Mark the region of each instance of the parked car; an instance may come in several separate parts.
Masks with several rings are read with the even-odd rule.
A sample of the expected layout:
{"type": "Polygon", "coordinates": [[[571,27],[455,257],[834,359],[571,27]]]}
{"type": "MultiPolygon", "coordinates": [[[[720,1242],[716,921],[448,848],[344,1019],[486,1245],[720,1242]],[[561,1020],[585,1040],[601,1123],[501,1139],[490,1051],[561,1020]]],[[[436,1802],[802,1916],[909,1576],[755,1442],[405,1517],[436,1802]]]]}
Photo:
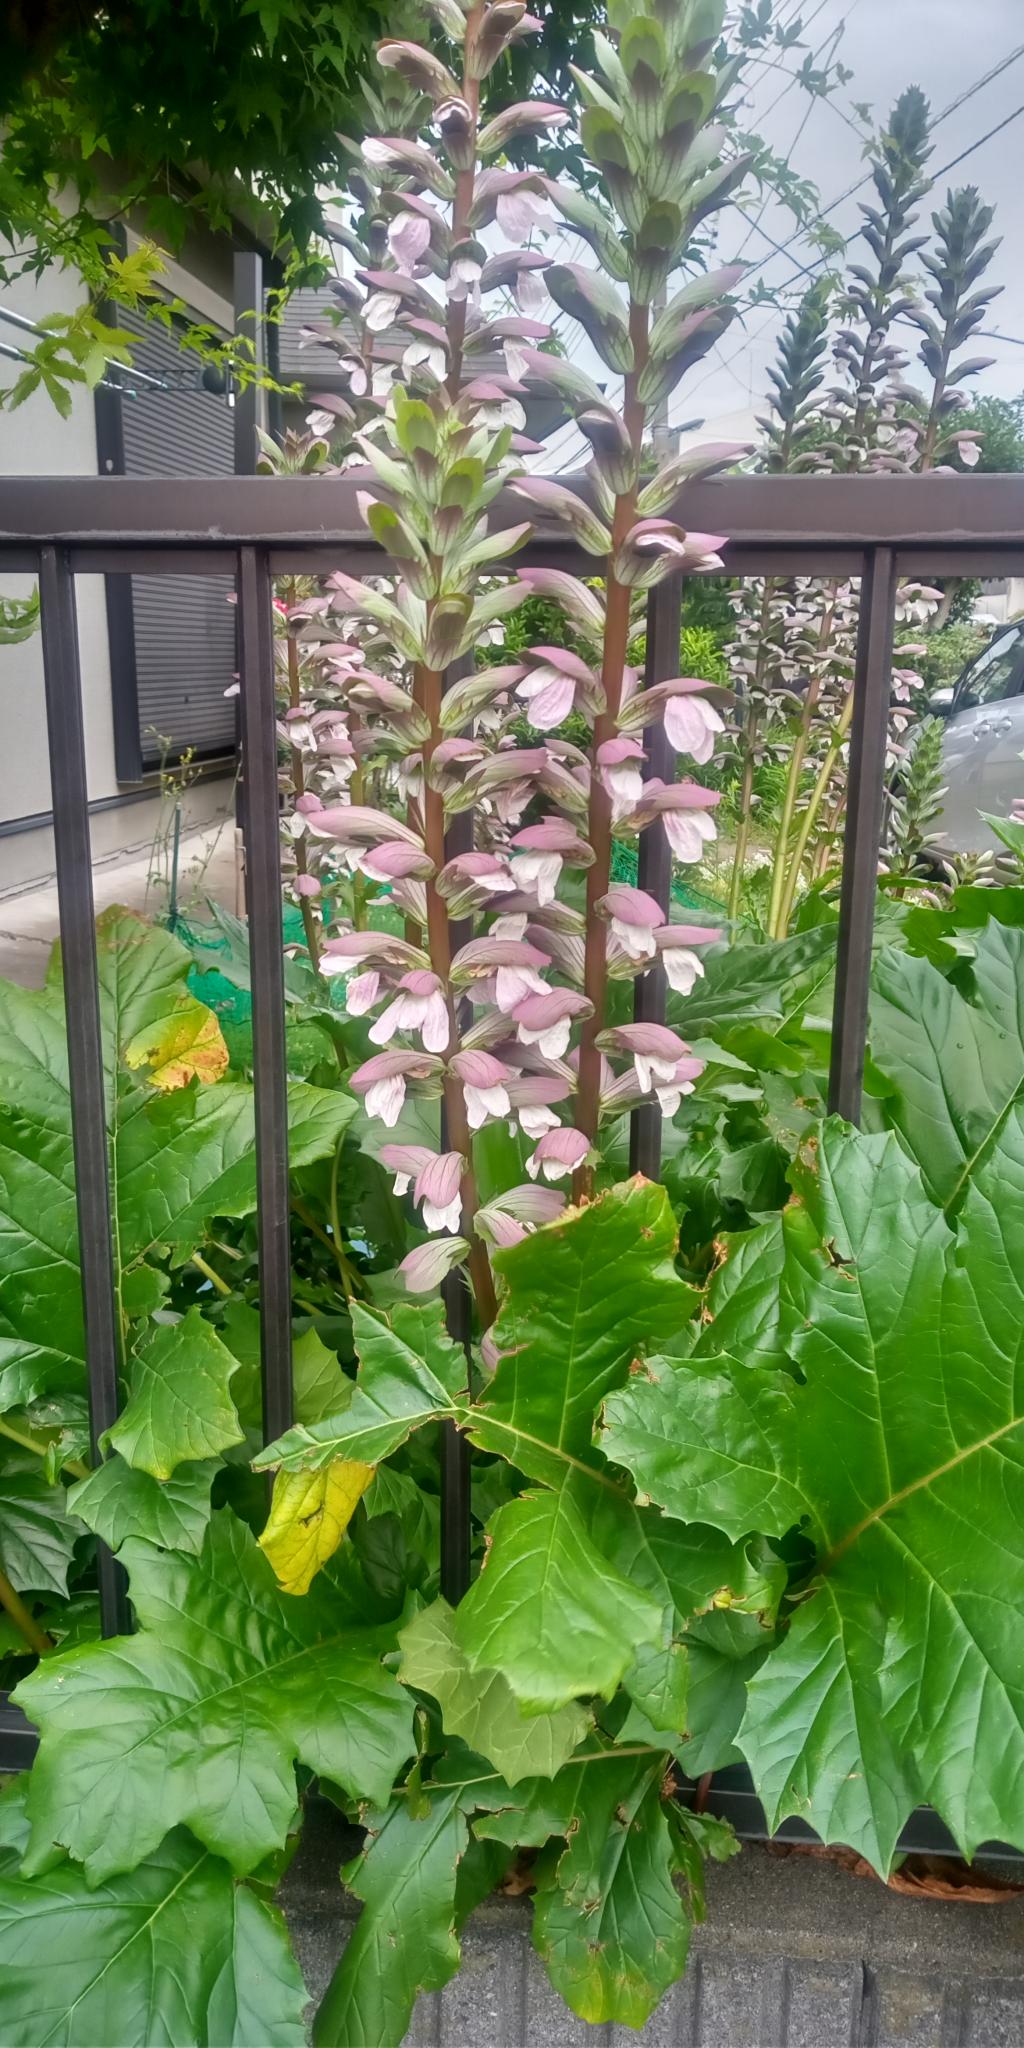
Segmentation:
{"type": "Polygon", "coordinates": [[[1007,816],[1014,800],[1024,796],[1024,618],[998,628],[984,650],[969,663],[951,689],[935,693],[931,710],[947,719],[942,752],[942,779],[946,793],[934,829],[955,852],[993,850],[999,843],[979,813],[1007,816]]]}

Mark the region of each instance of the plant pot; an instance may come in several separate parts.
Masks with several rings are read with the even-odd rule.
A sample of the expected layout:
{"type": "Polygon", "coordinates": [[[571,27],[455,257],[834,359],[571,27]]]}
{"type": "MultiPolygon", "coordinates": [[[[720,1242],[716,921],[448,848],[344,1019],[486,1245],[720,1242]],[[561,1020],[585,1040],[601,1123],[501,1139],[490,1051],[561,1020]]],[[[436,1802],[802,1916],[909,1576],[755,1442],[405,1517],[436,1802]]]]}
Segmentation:
{"type": "MultiPolygon", "coordinates": [[[[694,1935],[689,1968],[639,2034],[623,2027],[592,2028],[574,2016],[552,1989],[530,1942],[530,1902],[497,1896],[473,1915],[463,1935],[463,1969],[442,1992],[420,1997],[409,2036],[410,2048],[582,2048],[591,2042],[647,2044],[647,2048],[1016,2048],[1024,2037],[1024,1897],[988,1904],[906,1897],[826,1859],[749,1843],[731,1863],[708,1869],[708,1920],[694,1935]]],[[[311,1995],[319,2001],[358,1909],[338,1884],[338,1865],[352,1854],[357,1840],[333,1810],[322,1807],[310,1815],[299,1854],[280,1897],[311,1995]]]]}

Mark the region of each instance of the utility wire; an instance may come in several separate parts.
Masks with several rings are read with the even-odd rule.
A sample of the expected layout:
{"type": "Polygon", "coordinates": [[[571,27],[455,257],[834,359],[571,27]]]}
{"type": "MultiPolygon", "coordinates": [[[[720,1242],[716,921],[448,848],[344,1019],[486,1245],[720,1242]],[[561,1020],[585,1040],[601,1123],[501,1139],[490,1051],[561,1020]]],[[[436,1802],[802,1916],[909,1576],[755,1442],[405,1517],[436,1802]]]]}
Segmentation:
{"type": "MultiPolygon", "coordinates": [[[[1024,42],[954,99],[936,117],[931,126],[932,132],[994,79],[1000,76],[1024,55],[1024,42]]],[[[731,371],[731,367],[770,326],[775,317],[775,308],[747,339],[743,346],[725,358],[720,358],[690,390],[691,396],[721,370],[731,371]]],[[[932,174],[932,183],[964,161],[986,142],[1024,113],[1023,105],[932,174]]],[[[824,219],[870,181],[872,174],[869,170],[822,210],[819,219],[824,219]]],[[[795,283],[799,277],[820,273],[830,260],[829,255],[822,255],[809,263],[793,269],[785,284],[795,283]]],[[[781,244],[774,244],[771,252],[752,268],[748,275],[754,275],[778,254],[786,254],[791,246],[806,231],[801,229],[781,244]]],[[[733,378],[743,389],[742,380],[733,378]]]]}

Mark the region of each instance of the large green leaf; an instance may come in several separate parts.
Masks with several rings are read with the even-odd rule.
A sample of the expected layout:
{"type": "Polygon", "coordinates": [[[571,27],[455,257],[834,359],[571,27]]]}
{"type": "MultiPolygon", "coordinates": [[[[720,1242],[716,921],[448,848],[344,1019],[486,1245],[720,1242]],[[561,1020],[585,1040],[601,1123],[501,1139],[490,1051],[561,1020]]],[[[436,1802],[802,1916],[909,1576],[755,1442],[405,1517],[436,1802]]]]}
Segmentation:
{"type": "Polygon", "coordinates": [[[219,1458],[178,1466],[172,1478],[162,1482],[142,1469],[134,1469],[115,1453],[69,1491],[67,1504],[78,1518],[113,1549],[136,1537],[165,1548],[199,1554],[211,1515],[210,1488],[221,1465],[219,1458]]]}
{"type": "Polygon", "coordinates": [[[500,1671],[527,1711],[555,1711],[578,1697],[598,1693],[610,1698],[640,1645],[659,1643],[662,1631],[661,1607],[622,1576],[589,1538],[585,1511],[566,1486],[558,1491],[529,1492],[499,1510],[488,1529],[490,1544],[483,1571],[456,1611],[456,1637],[473,1671],[500,1671]]]}
{"type": "MultiPolygon", "coordinates": [[[[201,1240],[210,1217],[248,1215],[256,1207],[253,1091],[245,1084],[192,1084],[164,1095],[134,1083],[119,1090],[111,1148],[111,1182],[119,1278],[169,1246],[182,1258],[201,1240]]],[[[84,1382],[84,1350],[73,1157],[70,1132],[0,1104],[0,1411],[54,1385],[84,1382]]],[[[298,1083],[289,1090],[289,1157],[295,1169],[331,1152],[354,1110],[351,1098],[298,1083]]]]}
{"type": "Polygon", "coordinates": [[[371,1466],[392,1453],[415,1429],[439,1415],[458,1412],[455,1397],[466,1385],[466,1354],[446,1335],[443,1304],[435,1298],[424,1303],[399,1301],[386,1315],[352,1304],[353,1335],[360,1361],[359,1373],[341,1412],[316,1423],[298,1424],[260,1454],[255,1463],[259,1467],[294,1471],[327,1465],[338,1459],[356,1460],[371,1466]]]}
{"type": "Polygon", "coordinates": [[[526,1714],[498,1671],[471,1670],[457,1636],[455,1614],[444,1600],[438,1600],[415,1616],[401,1633],[402,1660],[399,1675],[405,1684],[431,1695],[441,1708],[444,1728],[488,1760],[511,1785],[528,1776],[553,1775],[565,1763],[591,1726],[591,1716],[575,1703],[550,1714],[526,1714]]]}
{"type": "Polygon", "coordinates": [[[0,1566],[18,1591],[48,1592],[67,1597],[67,1573],[77,1539],[84,1534],[81,1523],[68,1514],[67,1492],[61,1483],[49,1483],[37,1457],[14,1455],[0,1459],[0,1566]]]}
{"type": "Polygon", "coordinates": [[[461,1959],[455,1919],[458,1864],[468,1848],[467,1792],[460,1783],[416,1800],[399,1797],[386,1810],[367,1813],[368,1841],[362,1856],[344,1875],[364,1907],[315,2020],[313,2034],[315,2048],[396,2048],[405,2038],[418,1992],[439,1989],[455,1974],[461,1959]]]}
{"type": "Polygon", "coordinates": [[[779,942],[733,943],[709,947],[702,953],[703,975],[688,996],[668,995],[668,1019],[689,1041],[706,1034],[718,1040],[732,1029],[758,1019],[783,1021],[787,1016],[798,1016],[832,973],[836,941],[836,927],[823,925],[779,942]]]}
{"type": "Polygon", "coordinates": [[[971,976],[971,1001],[930,961],[893,950],[883,951],[875,970],[871,1014],[871,1043],[875,1065],[889,1082],[882,1109],[920,1165],[928,1191],[952,1214],[989,1152],[1013,1106],[1024,1099],[1024,932],[993,921],[978,936],[971,976]]]}
{"type": "MultiPolygon", "coordinates": [[[[751,1764],[772,1827],[796,1812],[828,1839],[849,1843],[886,1871],[903,1822],[920,1799],[935,1804],[967,1855],[988,1837],[1024,1844],[1024,1698],[1016,1591],[1024,1580],[1024,1115],[1017,1107],[973,1174],[955,1236],[894,1135],[865,1139],[836,1124],[825,1129],[816,1177],[801,1189],[818,1234],[817,1274],[792,1348],[800,1379],[723,1358],[715,1375],[678,1363],[609,1401],[606,1449],[631,1468],[639,1485],[677,1516],[693,1515],[731,1532],[804,1520],[817,1559],[787,1632],[751,1681],[739,1743],[751,1764]]],[[[806,1246],[800,1243],[800,1284],[808,1287],[806,1246]]]]}
{"type": "Polygon", "coordinates": [[[473,1407],[467,1424],[474,1443],[499,1453],[532,1478],[558,1486],[572,1468],[601,1462],[592,1445],[595,1411],[607,1391],[623,1382],[638,1354],[654,1351],[674,1338],[692,1315],[697,1296],[674,1274],[675,1222],[664,1189],[638,1178],[565,1215],[494,1260],[508,1290],[493,1336],[501,1360],[483,1398],[473,1407]]]}
{"type": "Polygon", "coordinates": [[[170,1478],[181,1463],[207,1460],[242,1440],[244,1435],[228,1385],[239,1364],[195,1306],[177,1323],[149,1327],[133,1354],[129,1397],[123,1412],[108,1433],[109,1441],[128,1464],[162,1481],[170,1478]]]}
{"type": "Polygon", "coordinates": [[[586,1790],[571,1837],[538,1891],[532,1938],[554,1984],[574,2012],[586,2021],[642,2027],[660,1998],[685,1968],[691,1926],[673,1879],[676,1863],[673,1839],[661,1800],[664,1757],[613,1756],[587,1772],[586,1790]]]}
{"type": "Polygon", "coordinates": [[[773,1618],[785,1583],[785,1567],[759,1543],[733,1543],[716,1528],[678,1522],[652,1508],[637,1507],[617,1492],[593,1490],[589,1528],[594,1543],[630,1582],[658,1603],[662,1616],[662,1635],[656,1647],[640,1646],[624,1674],[623,1686],[649,1729],[677,1749],[694,1725],[694,1702],[692,1696],[694,1630],[704,1616],[716,1621],[724,1614],[741,1613],[763,1638],[773,1618]]]}
{"type": "Polygon", "coordinates": [[[0,2001],[5,2048],[213,2048],[303,2048],[305,1991],[281,1914],[234,1877],[228,1865],[202,1848],[184,1829],[175,1829],[138,1869],[92,1888],[81,1868],[64,1860],[28,1879],[18,1869],[25,1835],[23,1786],[12,1787],[0,1802],[0,2001]]]}
{"type": "Polygon", "coordinates": [[[384,1639],[359,1625],[352,1603],[327,1574],[301,1599],[281,1594],[253,1536],[226,1510],[214,1515],[200,1558],[182,1557],[137,1541],[122,1548],[140,1633],[63,1655],[56,1666],[45,1662],[19,1687],[18,1700],[43,1733],[28,1795],[34,1839],[28,1867],[37,1869],[55,1841],[84,1863],[93,1883],[134,1866],[157,1847],[167,1830],[181,1821],[240,1872],[250,1871],[283,1841],[295,1807],[295,1759],[337,1781],[356,1797],[384,1798],[412,1745],[412,1702],[380,1663],[384,1639]]]}

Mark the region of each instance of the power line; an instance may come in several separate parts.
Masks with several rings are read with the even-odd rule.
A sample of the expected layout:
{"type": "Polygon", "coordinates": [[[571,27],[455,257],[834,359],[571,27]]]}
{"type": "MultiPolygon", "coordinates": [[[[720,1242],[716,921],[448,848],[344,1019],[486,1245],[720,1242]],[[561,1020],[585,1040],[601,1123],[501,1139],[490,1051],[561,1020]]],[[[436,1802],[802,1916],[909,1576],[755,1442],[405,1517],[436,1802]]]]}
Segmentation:
{"type": "MultiPolygon", "coordinates": [[[[973,154],[982,146],[1024,114],[1024,103],[956,156],[940,167],[931,175],[929,183],[933,185],[973,154]]],[[[827,256],[821,256],[814,262],[794,270],[790,278],[786,280],[787,284],[795,282],[797,278],[820,270],[828,260],[827,256]]]]}
{"type": "MultiPolygon", "coordinates": [[[[1024,55],[1024,42],[960,94],[944,108],[931,124],[932,133],[995,78],[1000,76],[1024,55]]],[[[691,390],[691,396],[712,378],[720,368],[728,371],[771,324],[776,314],[775,308],[739,349],[712,366],[691,390]]],[[[1023,105],[934,173],[931,183],[945,175],[1023,113],[1023,105]]],[[[871,180],[872,172],[868,171],[823,209],[818,218],[823,220],[871,180]]],[[[813,261],[793,269],[785,284],[795,283],[799,277],[820,273],[830,259],[828,255],[821,255],[813,261]]],[[[747,273],[751,277],[768,264],[775,254],[786,254],[793,243],[806,231],[801,228],[784,243],[773,245],[772,251],[747,273]]]]}
{"type": "MultiPolygon", "coordinates": [[[[996,78],[1002,76],[1016,62],[1024,56],[1024,43],[1022,43],[949,103],[929,125],[932,133],[954,113],[966,104],[996,78]]],[[[852,196],[870,182],[872,173],[869,169],[826,206],[818,216],[819,220],[826,219],[852,196]]],[[[793,242],[799,239],[807,231],[801,227],[781,245],[777,245],[773,253],[786,253],[793,242]]],[[[754,268],[755,273],[773,259],[764,257],[754,268]]],[[[935,173],[932,180],[943,175],[953,165],[948,165],[935,173]]],[[[984,136],[972,149],[990,137],[984,136]]],[[[962,156],[953,163],[964,160],[962,156]]],[[[804,274],[798,270],[796,275],[804,274]]]]}

